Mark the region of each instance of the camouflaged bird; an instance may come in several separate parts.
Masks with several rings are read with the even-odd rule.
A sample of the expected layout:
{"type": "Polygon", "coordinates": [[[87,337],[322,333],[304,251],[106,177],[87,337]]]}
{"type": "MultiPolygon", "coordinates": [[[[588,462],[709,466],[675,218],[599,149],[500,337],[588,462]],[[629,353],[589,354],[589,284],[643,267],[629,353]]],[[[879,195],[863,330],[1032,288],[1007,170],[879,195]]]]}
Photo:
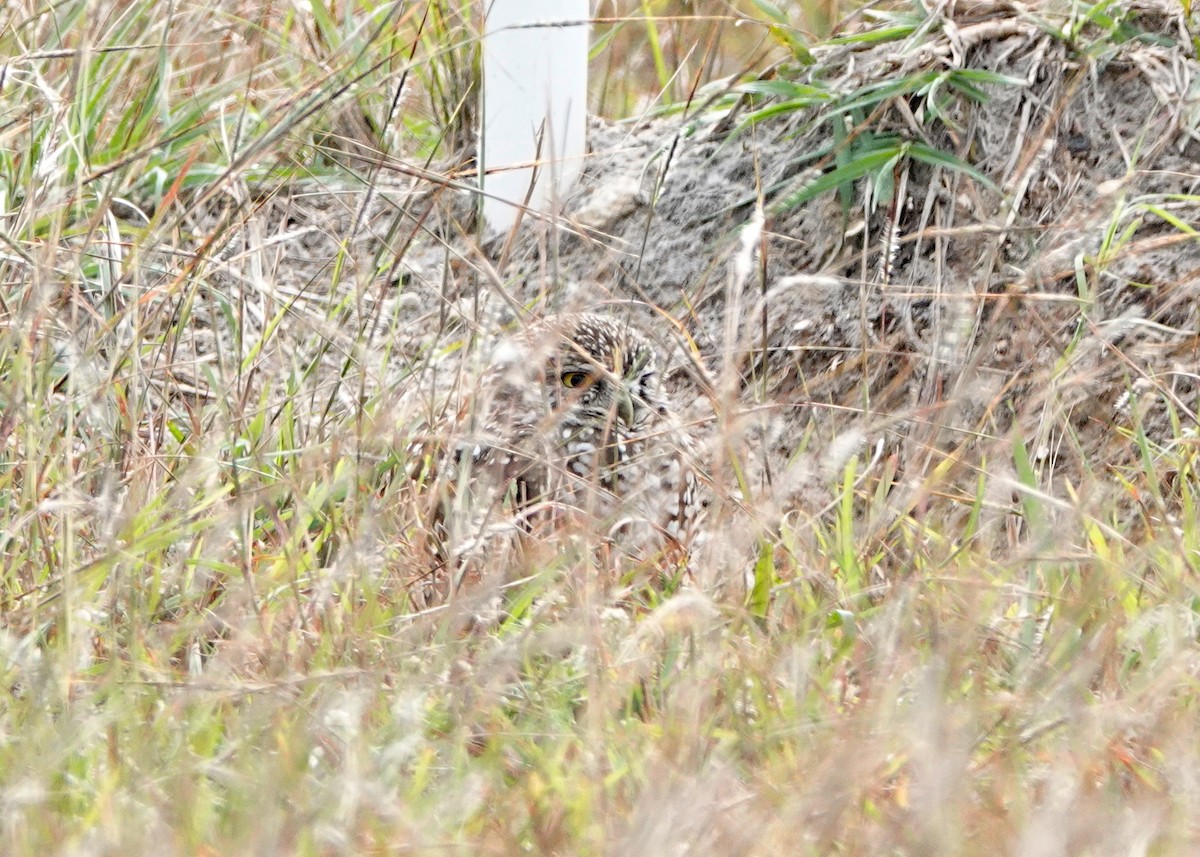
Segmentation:
{"type": "MultiPolygon", "coordinates": [[[[664,395],[657,349],[629,323],[595,313],[554,318],[532,325],[497,346],[468,401],[455,408],[449,435],[454,439],[435,452],[427,444],[416,443],[410,451],[434,497],[430,520],[448,547],[441,555],[459,571],[453,588],[480,553],[493,553],[494,540],[504,534],[542,532],[545,525],[584,524],[634,556],[685,552],[704,505],[695,463],[695,448],[664,395]]],[[[446,437],[444,426],[435,436],[446,437]]]]}

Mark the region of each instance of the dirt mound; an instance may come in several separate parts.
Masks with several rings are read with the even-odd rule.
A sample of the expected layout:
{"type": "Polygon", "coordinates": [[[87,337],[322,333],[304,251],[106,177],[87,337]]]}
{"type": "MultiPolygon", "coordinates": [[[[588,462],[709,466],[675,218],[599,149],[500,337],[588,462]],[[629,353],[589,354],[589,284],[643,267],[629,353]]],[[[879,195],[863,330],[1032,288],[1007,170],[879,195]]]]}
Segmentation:
{"type": "Polygon", "coordinates": [[[1144,430],[1152,443],[1169,444],[1182,424],[1194,431],[1197,411],[1200,251],[1193,231],[1200,220],[1197,62],[1179,7],[1133,3],[1120,21],[1081,22],[999,3],[948,9],[935,25],[882,44],[858,41],[823,50],[807,69],[712,95],[707,106],[683,116],[597,129],[583,193],[571,204],[548,265],[545,240],[525,243],[518,298],[568,304],[607,300],[645,302],[679,321],[714,375],[735,367],[743,404],[768,407],[775,455],[790,461],[814,429],[828,440],[855,424],[869,438],[882,432],[903,443],[904,472],[918,476],[950,454],[989,449],[1014,428],[1037,462],[1071,477],[1127,462],[1137,453],[1129,438],[1144,430]]]}

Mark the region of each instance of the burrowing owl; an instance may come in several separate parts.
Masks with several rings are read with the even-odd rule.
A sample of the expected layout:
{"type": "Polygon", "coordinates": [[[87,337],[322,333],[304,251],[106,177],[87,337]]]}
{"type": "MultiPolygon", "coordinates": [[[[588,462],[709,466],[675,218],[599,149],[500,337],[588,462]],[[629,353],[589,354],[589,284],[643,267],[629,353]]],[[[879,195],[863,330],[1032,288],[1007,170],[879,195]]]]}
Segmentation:
{"type": "Polygon", "coordinates": [[[478,549],[496,529],[535,531],[544,522],[578,521],[596,527],[599,533],[643,556],[649,551],[685,548],[703,505],[693,446],[663,391],[658,350],[631,325],[606,316],[585,314],[554,318],[529,327],[497,346],[469,403],[457,406],[455,436],[437,468],[436,523],[462,552],[478,549]]]}

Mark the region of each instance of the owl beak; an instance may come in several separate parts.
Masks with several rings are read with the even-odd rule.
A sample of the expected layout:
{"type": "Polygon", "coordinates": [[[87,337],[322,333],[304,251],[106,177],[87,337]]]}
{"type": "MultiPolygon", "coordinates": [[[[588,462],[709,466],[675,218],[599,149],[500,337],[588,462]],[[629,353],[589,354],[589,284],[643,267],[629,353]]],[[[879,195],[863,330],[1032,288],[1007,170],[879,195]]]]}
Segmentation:
{"type": "Polygon", "coordinates": [[[630,392],[622,386],[618,385],[615,399],[616,415],[619,421],[623,423],[626,427],[631,427],[634,425],[635,413],[633,398],[630,392]]]}

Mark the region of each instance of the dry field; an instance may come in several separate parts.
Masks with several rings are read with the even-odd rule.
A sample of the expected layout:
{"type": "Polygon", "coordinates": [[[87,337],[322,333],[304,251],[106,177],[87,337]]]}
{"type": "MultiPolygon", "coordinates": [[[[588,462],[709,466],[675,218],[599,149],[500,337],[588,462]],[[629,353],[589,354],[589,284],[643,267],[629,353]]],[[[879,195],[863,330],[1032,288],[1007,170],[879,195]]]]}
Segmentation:
{"type": "Polygon", "coordinates": [[[1193,855],[1200,849],[1200,79],[1194,11],[1181,2],[774,3],[606,1],[595,5],[590,162],[561,215],[484,242],[472,198],[478,6],[473,2],[11,1],[0,7],[0,854],[248,854],[1193,855]],[[548,513],[517,523],[509,497],[477,509],[435,466],[461,445],[508,343],[547,318],[587,308],[637,326],[652,342],[709,507],[687,552],[636,549],[596,516],[548,513]]]}

